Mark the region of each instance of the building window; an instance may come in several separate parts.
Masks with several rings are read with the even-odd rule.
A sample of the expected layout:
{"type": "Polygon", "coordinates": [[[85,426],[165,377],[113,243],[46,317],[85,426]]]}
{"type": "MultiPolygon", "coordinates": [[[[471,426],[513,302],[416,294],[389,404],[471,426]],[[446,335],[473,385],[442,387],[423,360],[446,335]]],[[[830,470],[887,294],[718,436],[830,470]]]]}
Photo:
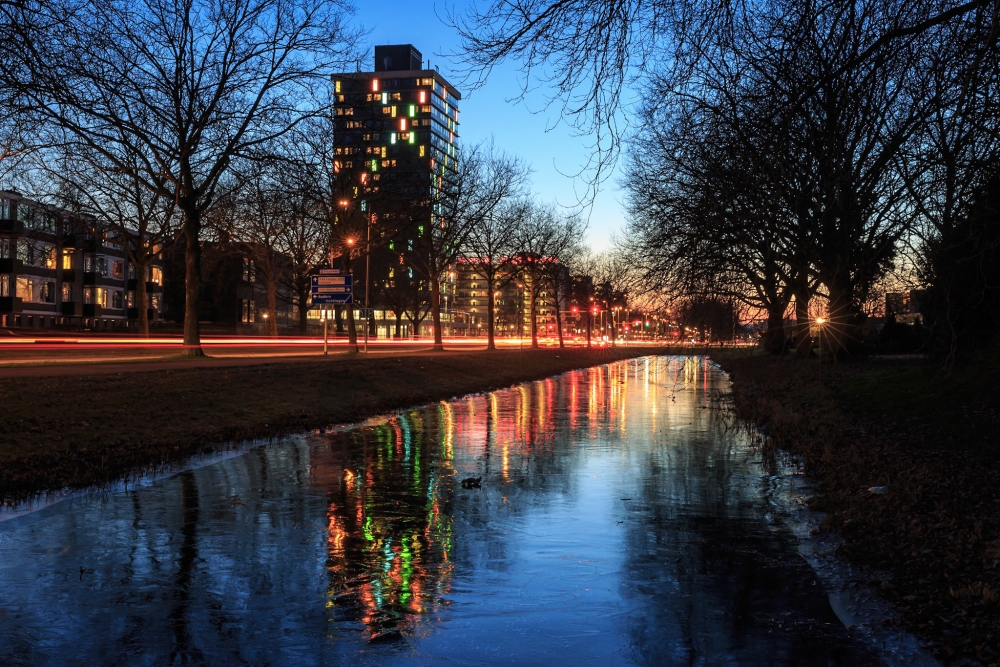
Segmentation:
{"type": "Polygon", "coordinates": [[[10,277],[7,275],[0,275],[0,297],[6,297],[10,296],[9,291],[10,277]]]}
{"type": "Polygon", "coordinates": [[[112,308],[119,310],[123,308],[123,292],[120,290],[115,290],[111,292],[112,296],[112,308]]]}
{"type": "Polygon", "coordinates": [[[135,308],[135,292],[129,291],[127,294],[126,299],[128,308],[135,308]]]}
{"type": "Polygon", "coordinates": [[[74,251],[71,249],[62,249],[62,268],[65,270],[69,270],[73,269],[73,257],[74,251]]]}
{"type": "MultiPolygon", "coordinates": [[[[150,267],[150,282],[158,285],[162,285],[162,269],[158,267],[150,267]]],[[[253,271],[253,266],[252,261],[250,263],[252,276],[251,280],[255,280],[255,271],[253,271]]]]}
{"type": "Polygon", "coordinates": [[[254,263],[252,259],[244,257],[243,260],[243,282],[256,282],[256,277],[254,263]]]}
{"type": "Polygon", "coordinates": [[[40,295],[40,301],[47,303],[55,303],[55,282],[48,281],[41,284],[40,295]]]}
{"type": "Polygon", "coordinates": [[[241,306],[241,322],[246,323],[253,323],[255,314],[254,301],[247,299],[243,299],[241,306]]]}
{"type": "Polygon", "coordinates": [[[160,295],[154,294],[149,296],[150,307],[154,312],[159,312],[161,304],[160,295]]]}
{"type": "Polygon", "coordinates": [[[124,262],[120,260],[114,260],[112,264],[111,272],[114,279],[121,280],[124,278],[124,262]]]}
{"type": "Polygon", "coordinates": [[[16,280],[16,297],[21,299],[25,302],[29,302],[34,301],[34,282],[32,279],[24,277],[18,277],[16,280]]]}
{"type": "Polygon", "coordinates": [[[11,204],[10,200],[4,199],[0,199],[0,218],[5,220],[10,219],[11,208],[11,204]]]}

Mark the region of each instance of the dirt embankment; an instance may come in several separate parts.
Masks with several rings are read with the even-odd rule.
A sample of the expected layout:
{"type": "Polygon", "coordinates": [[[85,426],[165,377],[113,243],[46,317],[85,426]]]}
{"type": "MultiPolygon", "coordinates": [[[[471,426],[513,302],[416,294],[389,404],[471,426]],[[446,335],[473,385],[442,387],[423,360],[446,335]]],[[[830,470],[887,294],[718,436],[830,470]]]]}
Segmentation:
{"type": "Polygon", "coordinates": [[[0,500],[17,500],[42,490],[97,485],[218,448],[222,443],[277,436],[337,423],[351,422],[398,408],[533,380],[574,369],[658,352],[646,346],[609,349],[565,349],[429,353],[425,352],[396,356],[348,357],[241,366],[164,369],[110,373],[95,365],[92,375],[55,374],[43,377],[7,377],[0,379],[0,500]]]}
{"type": "Polygon", "coordinates": [[[939,658],[963,663],[1000,664],[1000,428],[1000,374],[996,363],[984,362],[944,374],[930,361],[878,361],[833,365],[790,359],[757,357],[720,359],[724,368],[732,374],[735,406],[741,415],[765,426],[774,444],[804,457],[808,472],[820,482],[814,508],[828,513],[828,526],[844,537],[843,556],[889,575],[870,582],[885,597],[896,605],[900,624],[937,644],[939,658]]]}

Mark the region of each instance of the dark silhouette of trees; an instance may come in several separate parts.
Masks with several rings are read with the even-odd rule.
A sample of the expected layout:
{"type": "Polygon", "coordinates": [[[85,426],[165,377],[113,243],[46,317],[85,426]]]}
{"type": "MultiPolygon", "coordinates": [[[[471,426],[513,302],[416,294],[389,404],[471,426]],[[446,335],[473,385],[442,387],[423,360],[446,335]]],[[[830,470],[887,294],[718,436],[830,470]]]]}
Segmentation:
{"type": "Polygon", "coordinates": [[[39,143],[95,152],[116,171],[130,174],[148,190],[173,202],[182,217],[186,248],[184,340],[188,354],[201,355],[197,308],[202,220],[214,204],[218,186],[233,160],[250,156],[256,148],[286,134],[314,110],[316,93],[324,90],[330,74],[352,60],[356,36],[345,24],[350,8],[336,0],[306,0],[247,2],[243,0],[150,2],[146,0],[57,2],[5,3],[0,10],[0,81],[15,114],[30,119],[39,143]],[[136,171],[134,158],[142,161],[136,171]]]}

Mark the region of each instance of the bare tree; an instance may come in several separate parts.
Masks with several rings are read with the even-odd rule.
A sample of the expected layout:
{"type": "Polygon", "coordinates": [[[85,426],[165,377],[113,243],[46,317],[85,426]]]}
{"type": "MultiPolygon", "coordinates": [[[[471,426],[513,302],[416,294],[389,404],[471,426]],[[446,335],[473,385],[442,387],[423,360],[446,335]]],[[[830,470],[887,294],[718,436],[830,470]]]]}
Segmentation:
{"type": "Polygon", "coordinates": [[[585,229],[585,224],[579,217],[560,213],[555,207],[531,203],[522,217],[515,244],[517,251],[513,259],[514,269],[523,281],[525,292],[529,299],[529,322],[532,348],[538,348],[538,305],[554,266],[559,264],[563,255],[574,251],[585,229]]]}
{"type": "Polygon", "coordinates": [[[446,179],[444,187],[431,203],[431,215],[429,224],[419,226],[414,252],[410,253],[411,265],[429,284],[431,314],[434,325],[434,349],[443,349],[440,282],[445,272],[466,250],[470,236],[494,214],[502,202],[518,196],[522,191],[530,171],[519,159],[503,154],[491,141],[462,150],[463,157],[457,173],[446,179]]]}
{"type": "Polygon", "coordinates": [[[341,63],[351,60],[357,37],[345,24],[351,8],[338,0],[220,0],[208,3],[202,0],[56,1],[43,3],[3,4],[0,16],[4,35],[0,64],[0,86],[10,91],[16,113],[35,119],[39,127],[52,129],[41,140],[59,141],[74,149],[94,151],[120,172],[135,171],[135,179],[151,192],[173,201],[182,217],[186,251],[184,341],[188,354],[201,355],[197,310],[202,219],[214,202],[218,185],[233,160],[248,156],[258,147],[288,132],[316,106],[311,102],[341,63]],[[135,170],[128,157],[139,155],[144,162],[135,170]]]}

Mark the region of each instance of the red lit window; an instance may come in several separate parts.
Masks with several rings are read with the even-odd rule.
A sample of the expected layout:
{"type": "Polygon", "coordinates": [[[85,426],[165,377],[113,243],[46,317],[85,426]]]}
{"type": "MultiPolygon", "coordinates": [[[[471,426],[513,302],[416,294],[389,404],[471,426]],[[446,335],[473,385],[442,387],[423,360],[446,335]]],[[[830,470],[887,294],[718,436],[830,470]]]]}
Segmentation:
{"type": "Polygon", "coordinates": [[[401,118],[399,123],[400,127],[399,126],[400,131],[406,131],[407,127],[407,121],[405,118],[401,118]]]}
{"type": "Polygon", "coordinates": [[[372,82],[372,91],[377,92],[379,91],[379,80],[377,79],[373,79],[372,82]]]}
{"type": "Polygon", "coordinates": [[[420,91],[419,94],[419,102],[424,105],[427,101],[427,95],[426,91],[420,91]]]}

